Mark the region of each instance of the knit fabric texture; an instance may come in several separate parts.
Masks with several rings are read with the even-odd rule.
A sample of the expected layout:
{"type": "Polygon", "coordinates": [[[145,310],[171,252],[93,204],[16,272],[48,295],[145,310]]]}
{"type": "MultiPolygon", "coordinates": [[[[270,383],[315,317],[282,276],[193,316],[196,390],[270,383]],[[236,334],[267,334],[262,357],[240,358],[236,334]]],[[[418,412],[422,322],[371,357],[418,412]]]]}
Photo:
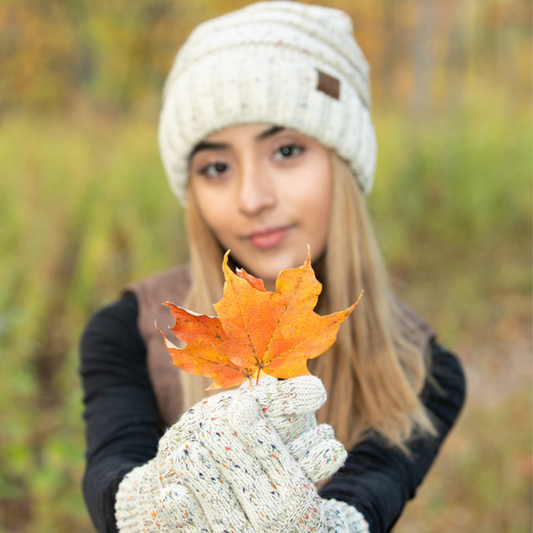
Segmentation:
{"type": "Polygon", "coordinates": [[[116,504],[117,525],[120,532],[190,531],[287,533],[324,532],[367,532],[362,526],[364,519],[356,509],[343,502],[321,499],[313,483],[338,471],[346,457],[345,449],[335,439],[330,426],[317,426],[314,413],[325,402],[325,392],[319,379],[310,376],[281,382],[269,378],[256,387],[218,394],[195,405],[162,437],[156,459],[131,471],[120,484],[116,504]]]}
{"type": "Polygon", "coordinates": [[[166,82],[159,127],[159,143],[162,160],[173,192],[183,202],[188,173],[189,157],[194,147],[208,135],[229,126],[251,123],[265,123],[293,129],[318,140],[348,162],[363,192],[367,195],[372,189],[377,149],[374,129],[370,113],[369,67],[353,35],[352,20],[341,10],[289,1],[260,2],[203,23],[194,30],[178,53],[166,82]]]}
{"type": "Polygon", "coordinates": [[[360,512],[355,507],[351,506],[345,502],[334,499],[330,499],[328,500],[324,500],[326,509],[326,521],[327,531],[347,531],[350,533],[369,533],[369,528],[368,523],[360,512]]]}

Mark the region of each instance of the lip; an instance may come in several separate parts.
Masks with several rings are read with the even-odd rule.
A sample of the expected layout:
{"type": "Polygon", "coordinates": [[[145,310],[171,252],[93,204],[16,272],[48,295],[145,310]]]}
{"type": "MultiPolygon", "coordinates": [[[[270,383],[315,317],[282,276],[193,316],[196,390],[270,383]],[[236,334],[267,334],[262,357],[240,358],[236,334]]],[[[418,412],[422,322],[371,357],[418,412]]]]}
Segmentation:
{"type": "Polygon", "coordinates": [[[273,227],[254,231],[245,237],[248,240],[257,248],[263,250],[267,250],[278,246],[285,238],[291,230],[293,226],[286,226],[282,227],[273,227]]]}

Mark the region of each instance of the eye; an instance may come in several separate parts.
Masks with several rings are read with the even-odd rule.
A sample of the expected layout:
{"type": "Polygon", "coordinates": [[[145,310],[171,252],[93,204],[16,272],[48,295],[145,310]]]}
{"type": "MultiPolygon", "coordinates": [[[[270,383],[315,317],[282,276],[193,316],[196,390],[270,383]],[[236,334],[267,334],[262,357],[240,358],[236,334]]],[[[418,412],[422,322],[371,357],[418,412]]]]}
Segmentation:
{"type": "Polygon", "coordinates": [[[199,173],[209,178],[218,177],[229,169],[229,165],[221,162],[213,163],[207,165],[199,170],[199,173]]]}
{"type": "Polygon", "coordinates": [[[275,151],[273,157],[276,160],[282,160],[298,156],[304,151],[304,147],[292,144],[282,146],[275,151]]]}

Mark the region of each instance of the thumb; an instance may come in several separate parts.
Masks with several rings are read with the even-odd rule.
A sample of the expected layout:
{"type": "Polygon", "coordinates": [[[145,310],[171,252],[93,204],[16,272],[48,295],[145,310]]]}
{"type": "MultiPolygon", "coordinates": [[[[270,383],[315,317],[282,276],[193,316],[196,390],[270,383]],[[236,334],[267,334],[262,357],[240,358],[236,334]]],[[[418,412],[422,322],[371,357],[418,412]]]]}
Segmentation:
{"type": "Polygon", "coordinates": [[[252,387],[243,392],[253,397],[258,403],[264,414],[279,434],[283,442],[287,443],[316,426],[315,412],[325,403],[327,397],[325,389],[320,379],[310,375],[281,381],[260,381],[260,386],[252,387]]]}

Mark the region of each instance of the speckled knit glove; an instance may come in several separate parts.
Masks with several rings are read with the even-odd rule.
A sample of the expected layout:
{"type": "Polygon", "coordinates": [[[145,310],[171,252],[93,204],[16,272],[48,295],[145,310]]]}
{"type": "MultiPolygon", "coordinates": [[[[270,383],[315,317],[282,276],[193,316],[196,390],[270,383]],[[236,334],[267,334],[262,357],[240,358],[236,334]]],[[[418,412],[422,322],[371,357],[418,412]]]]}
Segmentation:
{"type": "Polygon", "coordinates": [[[223,393],[200,402],[185,414],[161,439],[158,453],[154,461],[133,470],[120,485],[116,507],[119,531],[216,531],[261,532],[364,531],[350,528],[343,510],[320,498],[310,480],[317,481],[334,473],[344,461],[345,452],[341,444],[335,440],[330,426],[317,426],[313,413],[326,401],[323,386],[317,378],[305,377],[286,381],[262,380],[259,387],[223,393]]]}
{"type": "Polygon", "coordinates": [[[315,413],[325,404],[327,396],[324,386],[319,378],[310,375],[283,381],[267,376],[260,379],[260,386],[250,388],[242,386],[240,390],[243,394],[252,396],[256,400],[272,427],[276,430],[284,444],[288,446],[289,450],[309,479],[315,483],[333,475],[344,463],[346,457],[346,453],[341,443],[335,440],[333,429],[328,424],[317,425],[315,413]]]}
{"type": "Polygon", "coordinates": [[[357,533],[369,533],[369,528],[368,524],[361,513],[355,508],[344,502],[331,499],[329,500],[324,500],[326,523],[326,531],[357,533]]]}

